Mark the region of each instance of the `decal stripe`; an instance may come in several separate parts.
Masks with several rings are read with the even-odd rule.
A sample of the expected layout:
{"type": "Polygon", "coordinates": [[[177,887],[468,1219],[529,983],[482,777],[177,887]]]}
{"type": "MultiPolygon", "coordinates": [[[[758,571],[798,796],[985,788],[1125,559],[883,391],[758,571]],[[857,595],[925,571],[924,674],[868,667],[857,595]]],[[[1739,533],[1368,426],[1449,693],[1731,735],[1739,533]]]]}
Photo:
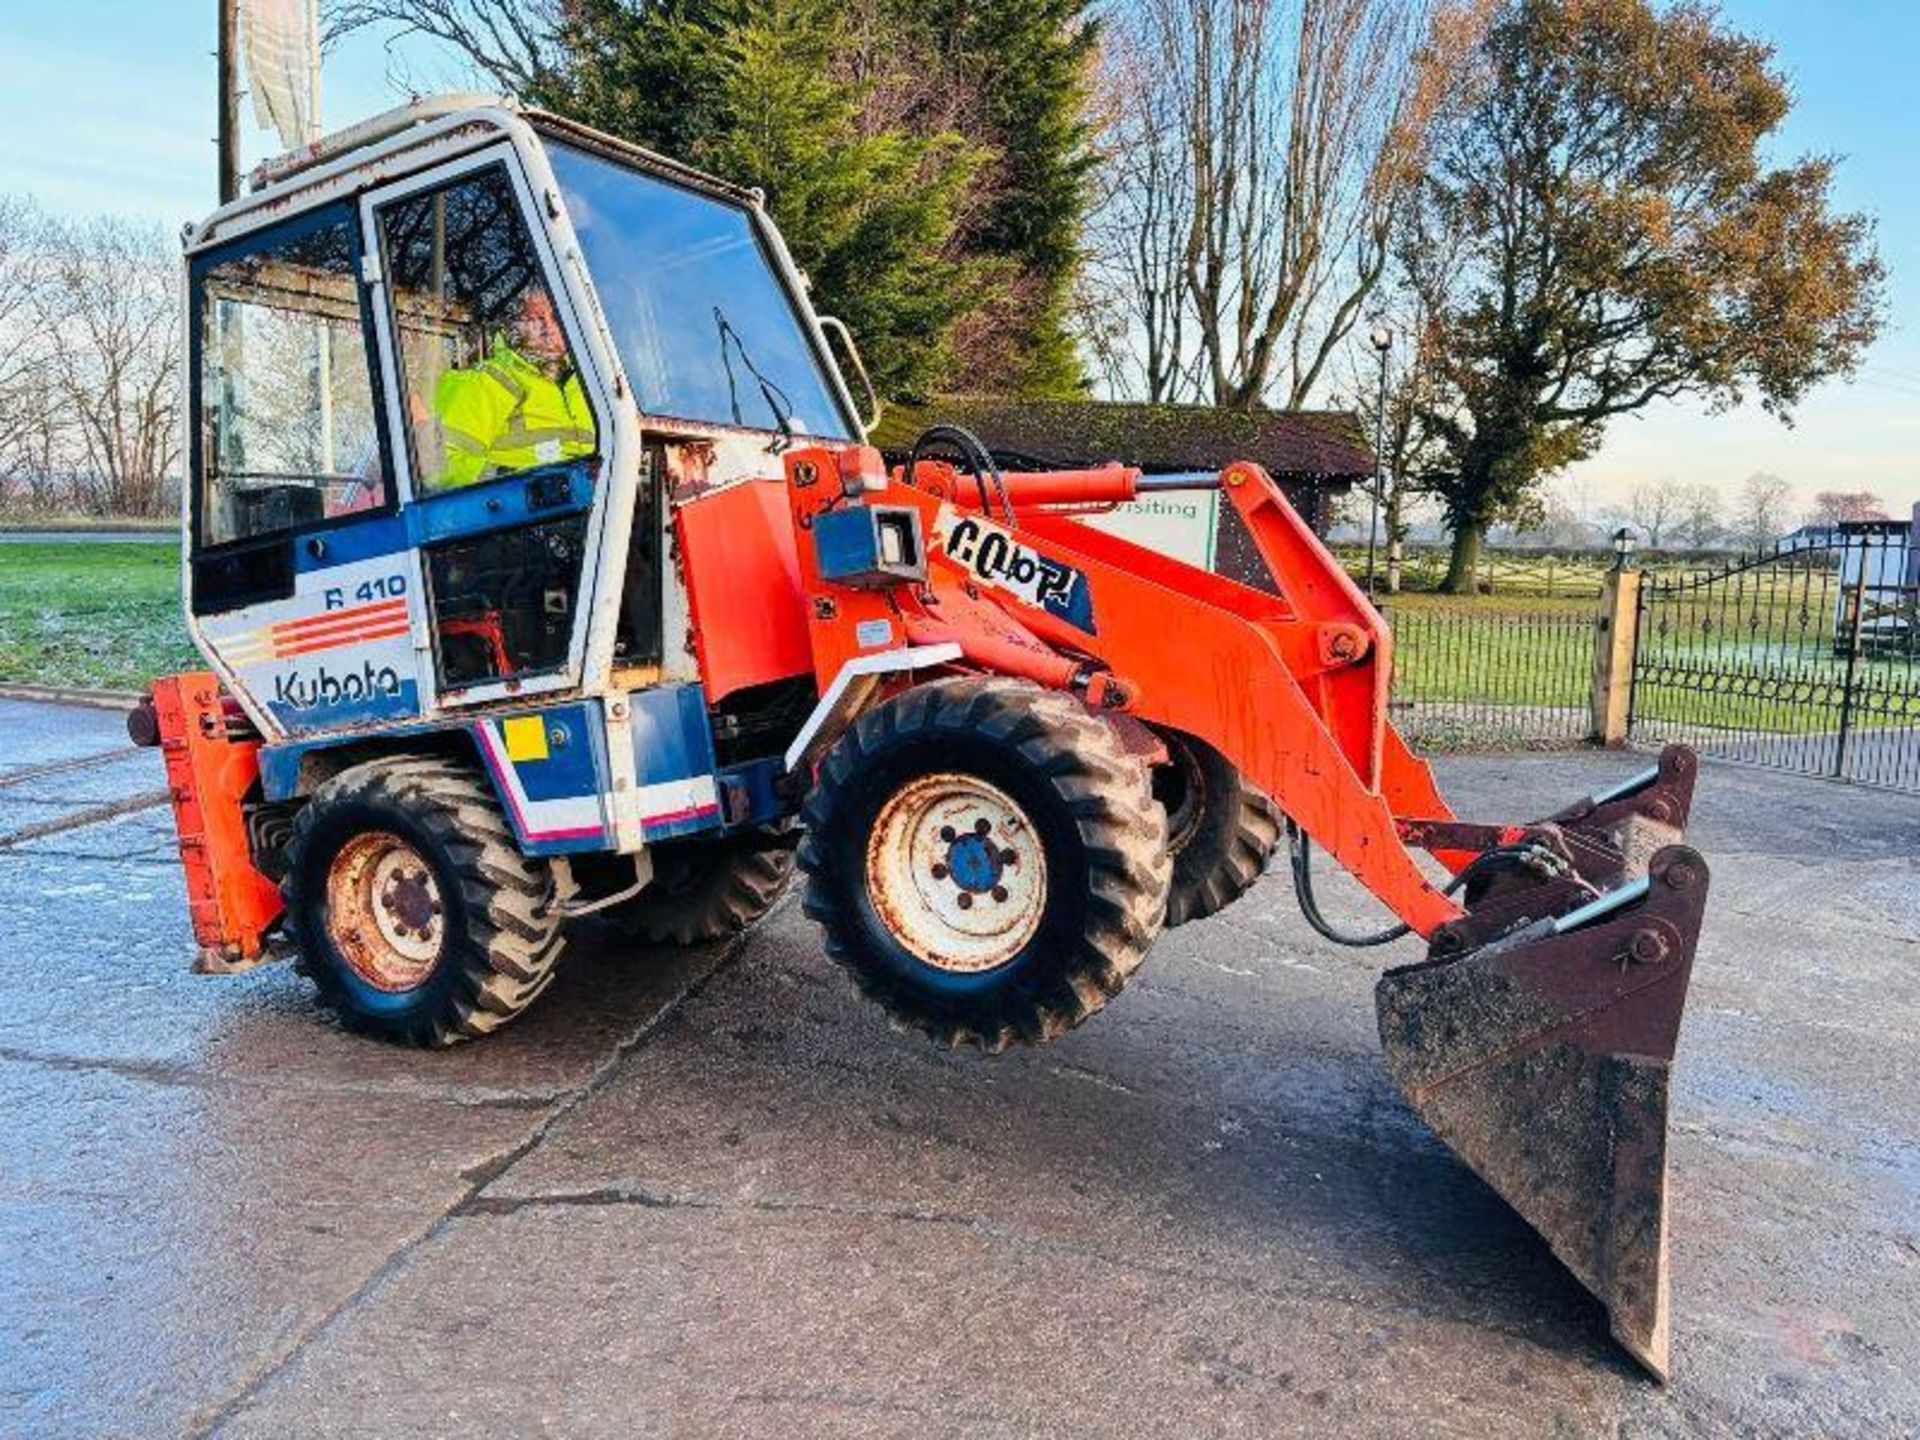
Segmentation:
{"type": "Polygon", "coordinates": [[[333,636],[326,636],[283,645],[277,648],[273,658],[283,659],[351,644],[404,635],[409,631],[410,623],[405,615],[376,628],[363,628],[333,636]]]}
{"type": "Polygon", "coordinates": [[[640,786],[637,801],[643,812],[641,824],[645,827],[660,827],[705,819],[720,814],[720,809],[714,777],[707,773],[674,780],[658,781],[640,786]],[[650,813],[645,813],[649,806],[663,807],[650,813]]]}
{"type": "Polygon", "coordinates": [[[717,802],[687,807],[677,810],[642,817],[642,825],[662,825],[700,818],[719,813],[719,806],[717,802]]]}
{"type": "Polygon", "coordinates": [[[404,598],[395,598],[348,609],[338,610],[286,621],[277,622],[267,627],[274,638],[291,638],[307,632],[333,629],[348,624],[369,621],[405,611],[406,605],[404,598]]]}
{"type": "Polygon", "coordinates": [[[253,664],[319,651],[347,644],[404,634],[410,625],[405,598],[401,598],[275,624],[224,640],[220,647],[231,664],[253,664]]]}

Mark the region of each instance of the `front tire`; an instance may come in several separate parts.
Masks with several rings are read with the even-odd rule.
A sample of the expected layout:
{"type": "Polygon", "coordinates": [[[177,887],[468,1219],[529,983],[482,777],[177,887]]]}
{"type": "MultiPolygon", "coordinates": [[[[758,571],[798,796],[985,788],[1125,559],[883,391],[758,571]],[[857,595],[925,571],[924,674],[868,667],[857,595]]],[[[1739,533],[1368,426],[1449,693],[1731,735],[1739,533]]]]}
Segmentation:
{"type": "Polygon", "coordinates": [[[1113,728],[1070,697],[1023,681],[970,677],[918,686],[861,717],[828,753],[802,816],[806,827],[797,862],[808,877],[805,912],[824,928],[828,954],[900,1023],[951,1046],[970,1042],[989,1052],[1050,1039],[1085,1021],[1124,986],[1162,925],[1170,874],[1164,813],[1151,796],[1146,767],[1126,750],[1113,728]]]}
{"type": "Polygon", "coordinates": [[[1169,847],[1174,860],[1166,923],[1169,928],[1212,915],[1244,895],[1264,873],[1280,837],[1283,816],[1262,792],[1248,784],[1231,762],[1204,741],[1181,732],[1162,731],[1170,762],[1154,769],[1153,790],[1169,816],[1169,847]]]}
{"type": "Polygon", "coordinates": [[[425,757],[385,759],[351,767],[321,786],[294,821],[283,888],[297,970],[312,981],[321,1001],[354,1030],[425,1046],[444,1046],[490,1033],[521,1013],[550,984],[564,941],[554,909],[555,881],[549,864],[521,855],[495,798],[478,776],[450,761],[425,757]]]}

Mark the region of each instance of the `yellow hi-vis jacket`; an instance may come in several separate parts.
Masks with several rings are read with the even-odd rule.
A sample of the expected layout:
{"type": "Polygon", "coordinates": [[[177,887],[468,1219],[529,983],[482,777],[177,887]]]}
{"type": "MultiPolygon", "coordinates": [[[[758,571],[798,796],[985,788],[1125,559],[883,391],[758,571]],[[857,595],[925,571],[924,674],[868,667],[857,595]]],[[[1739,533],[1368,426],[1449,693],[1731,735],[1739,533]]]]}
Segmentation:
{"type": "Polygon", "coordinates": [[[576,373],[558,383],[498,337],[485,360],[470,369],[451,370],[442,375],[435,389],[433,410],[441,424],[446,450],[446,467],[428,483],[438,489],[459,487],[500,474],[586,456],[595,449],[595,424],[576,373]]]}

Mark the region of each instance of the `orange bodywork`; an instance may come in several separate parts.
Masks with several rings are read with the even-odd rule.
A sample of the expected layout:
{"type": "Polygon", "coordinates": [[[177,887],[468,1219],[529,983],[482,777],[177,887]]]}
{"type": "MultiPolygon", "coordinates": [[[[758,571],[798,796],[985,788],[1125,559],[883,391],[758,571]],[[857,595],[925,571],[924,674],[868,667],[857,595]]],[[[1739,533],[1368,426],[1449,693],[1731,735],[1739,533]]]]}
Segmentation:
{"type": "Polygon", "coordinates": [[[777,480],[740,483],[681,504],[675,512],[675,534],[693,622],[695,645],[709,703],[716,703],[744,688],[811,672],[813,666],[800,566],[784,486],[777,480]]]}
{"type": "Polygon", "coordinates": [[[1264,471],[1253,465],[1230,466],[1220,479],[1272,574],[1277,595],[1236,583],[1039,508],[1129,499],[1137,474],[1115,467],[1053,475],[1008,474],[1002,478],[1017,524],[1006,527],[999,491],[989,484],[983,513],[979,486],[937,462],[916,465],[915,480],[841,484],[842,470],[873,474],[872,451],[794,451],[786,458],[795,530],[804,536],[821,512],[855,503],[916,507],[928,555],[927,583],[855,587],[824,582],[805,543],[798,553],[817,681],[824,690],[848,661],[884,648],[949,641],[960,646],[966,669],[1020,676],[1080,694],[1089,704],[1197,736],[1214,746],[1397,915],[1424,936],[1464,913],[1428,879],[1400,838],[1395,815],[1448,816],[1426,769],[1385,720],[1392,651],[1387,626],[1264,471]]]}
{"type": "Polygon", "coordinates": [[[244,820],[243,801],[258,779],[258,738],[231,739],[219,679],[210,672],[188,672],[156,680],[152,695],[187,886],[192,927],[202,951],[201,969],[233,969],[262,956],[266,935],[282,913],[280,889],[255,868],[244,820]]]}

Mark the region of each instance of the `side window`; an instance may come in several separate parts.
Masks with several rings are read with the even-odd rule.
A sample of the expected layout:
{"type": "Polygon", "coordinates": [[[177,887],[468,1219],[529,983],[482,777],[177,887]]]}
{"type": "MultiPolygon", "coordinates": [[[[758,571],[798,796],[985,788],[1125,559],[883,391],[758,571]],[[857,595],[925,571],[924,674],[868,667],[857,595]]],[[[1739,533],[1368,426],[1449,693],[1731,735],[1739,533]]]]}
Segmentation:
{"type": "Polygon", "coordinates": [[[257,538],[385,505],[389,481],[381,454],[357,276],[356,228],[345,210],[209,267],[198,274],[199,417],[202,483],[200,539],[206,546],[257,538]]]}
{"type": "Polygon", "coordinates": [[[495,165],[440,188],[389,203],[378,214],[404,381],[414,460],[421,493],[444,491],[502,475],[582,458],[597,451],[596,425],[511,181],[503,165],[495,165]]]}

